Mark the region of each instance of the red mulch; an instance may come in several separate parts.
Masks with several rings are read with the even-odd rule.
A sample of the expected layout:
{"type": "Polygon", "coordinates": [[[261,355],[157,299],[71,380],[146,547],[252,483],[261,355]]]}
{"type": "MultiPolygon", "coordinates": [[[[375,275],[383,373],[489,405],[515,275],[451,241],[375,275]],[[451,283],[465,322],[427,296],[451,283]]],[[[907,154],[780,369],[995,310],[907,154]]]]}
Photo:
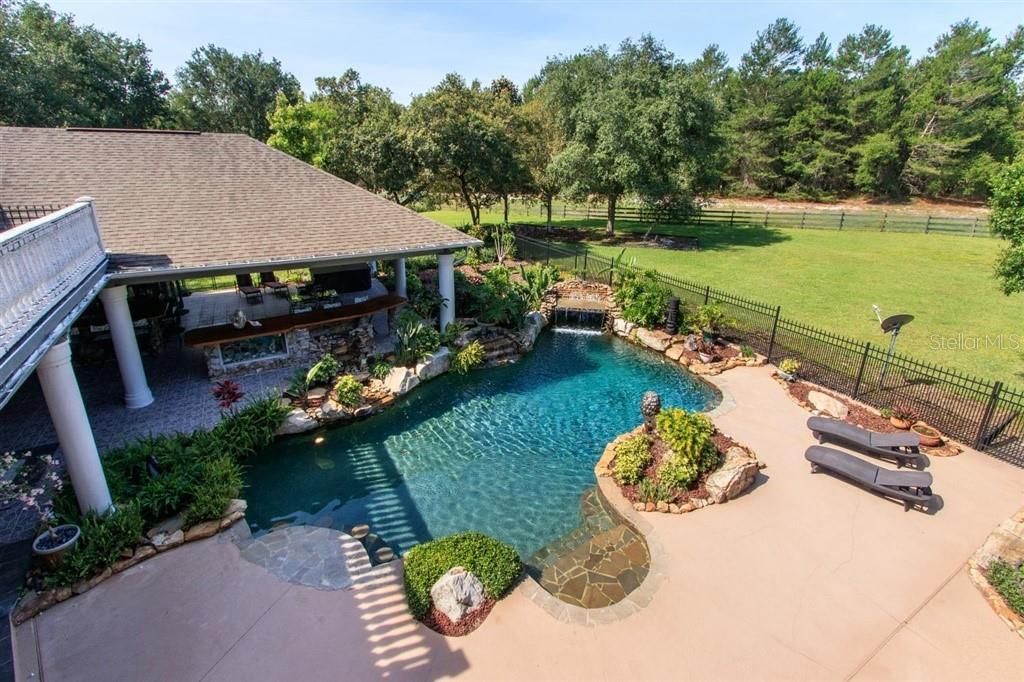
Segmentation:
{"type": "Polygon", "coordinates": [[[858,404],[854,403],[843,397],[831,392],[803,381],[788,382],[788,389],[791,395],[800,403],[809,404],[808,395],[810,391],[815,390],[833,396],[849,408],[849,412],[845,421],[864,428],[884,433],[893,432],[897,430],[887,419],[858,404]]]}
{"type": "MultiPolygon", "coordinates": [[[[671,455],[671,450],[661,439],[655,436],[652,442],[651,449],[653,457],[650,465],[644,470],[643,479],[657,481],[657,471],[661,463],[671,455]]],[[[690,489],[678,491],[675,497],[667,502],[681,504],[690,499],[706,499],[708,495],[705,483],[711,472],[704,472],[690,489]]],[[[732,438],[716,430],[712,437],[712,441],[722,456],[731,447],[738,445],[732,438]]],[[[625,498],[632,503],[641,501],[639,496],[638,485],[619,485],[620,489],[625,498]]]]}
{"type": "Polygon", "coordinates": [[[494,599],[486,598],[482,605],[474,611],[468,614],[458,623],[454,623],[442,612],[432,605],[430,609],[421,621],[426,626],[442,635],[450,637],[457,637],[466,635],[478,628],[486,618],[496,603],[494,599]]]}

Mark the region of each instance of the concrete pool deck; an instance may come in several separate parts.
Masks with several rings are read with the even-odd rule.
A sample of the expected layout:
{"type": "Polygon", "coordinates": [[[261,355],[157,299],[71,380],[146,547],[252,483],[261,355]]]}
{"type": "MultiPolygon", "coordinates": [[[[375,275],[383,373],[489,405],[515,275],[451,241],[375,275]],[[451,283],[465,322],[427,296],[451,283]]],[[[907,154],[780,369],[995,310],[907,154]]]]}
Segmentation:
{"type": "Polygon", "coordinates": [[[932,458],[935,491],[944,498],[944,508],[934,515],[910,511],[829,476],[810,473],[802,452],[814,441],[804,425],[808,413],[787,398],[767,368],[738,368],[713,379],[734,401],[733,408],[715,413],[718,428],[752,448],[767,465],[757,486],[735,501],[684,515],[644,514],[657,536],[664,576],[649,605],[623,620],[590,627],[558,622],[518,589],[496,606],[484,625],[465,638],[445,639],[413,621],[404,604],[399,563],[386,567],[347,590],[324,591],[284,582],[240,557],[238,547],[225,535],[179,547],[114,577],[89,592],[54,607],[16,630],[16,661],[21,679],[67,680],[80,679],[130,680],[469,679],[1019,679],[1024,666],[1024,642],[998,619],[966,576],[965,562],[993,529],[1024,503],[1024,471],[971,450],[951,459],[932,458]]]}

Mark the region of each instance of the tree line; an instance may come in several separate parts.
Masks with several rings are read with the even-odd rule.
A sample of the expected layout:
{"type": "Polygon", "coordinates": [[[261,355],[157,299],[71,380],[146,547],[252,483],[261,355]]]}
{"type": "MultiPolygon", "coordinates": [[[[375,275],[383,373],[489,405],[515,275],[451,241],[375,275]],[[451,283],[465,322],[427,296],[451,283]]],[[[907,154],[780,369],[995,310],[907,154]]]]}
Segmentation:
{"type": "Polygon", "coordinates": [[[976,200],[988,198],[993,179],[1024,148],[1022,94],[1024,26],[1002,40],[969,19],[955,24],[917,61],[882,27],[869,25],[832,46],[823,34],[808,42],[788,19],[779,19],[758,33],[735,67],[715,44],[693,61],[680,60],[651,36],[553,58],[521,88],[503,76],[486,85],[451,74],[407,105],[396,102],[388,90],[362,81],[357,71],[317,79],[308,96],[278,61],[258,53],[237,55],[214,45],[197,48],[171,81],[151,65],[145,44],[85,26],[36,2],[0,4],[0,124],[47,126],[161,127],[244,133],[403,205],[452,199],[466,207],[475,225],[484,206],[507,202],[514,196],[534,197],[550,208],[553,197],[606,202],[609,231],[614,229],[616,205],[624,199],[680,214],[691,211],[708,195],[735,195],[828,200],[853,195],[892,199],[914,196],[976,200]]]}

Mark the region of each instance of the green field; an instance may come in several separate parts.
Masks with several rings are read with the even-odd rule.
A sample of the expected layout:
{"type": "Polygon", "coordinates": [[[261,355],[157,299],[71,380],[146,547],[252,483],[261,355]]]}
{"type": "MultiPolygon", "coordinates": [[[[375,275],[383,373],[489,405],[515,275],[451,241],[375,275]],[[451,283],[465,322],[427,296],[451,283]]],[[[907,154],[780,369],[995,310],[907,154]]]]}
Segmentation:
{"type": "MultiPolygon", "coordinates": [[[[902,332],[896,349],[917,359],[1024,387],[1024,296],[1005,297],[992,277],[992,265],[1001,245],[997,239],[980,237],[784,229],[658,226],[656,232],[697,236],[701,244],[700,252],[674,251],[641,247],[627,249],[627,258],[635,257],[638,264],[781,307],[783,316],[860,340],[885,343],[871,306],[880,305],[883,315],[908,312],[917,318],[902,332]]],[[[469,220],[467,211],[438,211],[425,214],[448,225],[461,226],[469,220]]],[[[591,245],[592,252],[607,256],[618,254],[620,247],[591,245]]],[[[622,223],[621,231],[645,231],[648,225],[622,223]]],[[[581,221],[558,221],[566,225],[582,225],[581,221]]],[[[484,215],[484,221],[501,217],[493,213],[484,215]]],[[[528,218],[532,223],[540,220],[535,213],[528,218]]],[[[589,221],[598,230],[602,221],[589,221]]]]}

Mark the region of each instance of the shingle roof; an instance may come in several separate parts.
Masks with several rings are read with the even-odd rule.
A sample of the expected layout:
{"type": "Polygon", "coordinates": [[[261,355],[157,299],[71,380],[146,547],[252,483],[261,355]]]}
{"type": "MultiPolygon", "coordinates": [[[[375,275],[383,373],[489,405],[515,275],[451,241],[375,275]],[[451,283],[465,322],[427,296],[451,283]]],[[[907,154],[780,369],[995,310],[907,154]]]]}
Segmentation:
{"type": "Polygon", "coordinates": [[[0,127],[0,205],[69,204],[81,196],[93,196],[103,238],[115,268],[123,270],[194,269],[260,263],[339,259],[432,251],[478,244],[476,240],[273,149],[245,135],[151,131],[110,131],[0,127]]]}

